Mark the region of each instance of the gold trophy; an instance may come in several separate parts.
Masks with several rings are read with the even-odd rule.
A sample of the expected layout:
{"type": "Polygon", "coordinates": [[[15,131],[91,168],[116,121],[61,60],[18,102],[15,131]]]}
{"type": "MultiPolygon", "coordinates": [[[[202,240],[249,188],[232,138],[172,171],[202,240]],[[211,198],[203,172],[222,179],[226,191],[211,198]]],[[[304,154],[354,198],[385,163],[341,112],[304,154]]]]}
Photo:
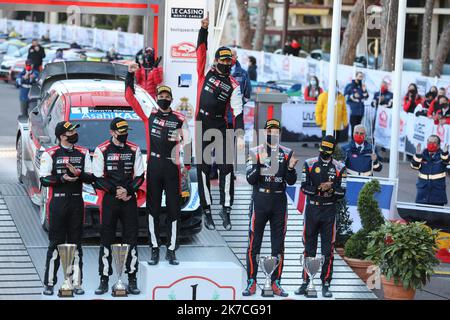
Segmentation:
{"type": "Polygon", "coordinates": [[[73,263],[75,252],[77,246],[74,244],[61,244],[57,246],[57,247],[60,258],[60,261],[63,269],[64,277],[64,281],[58,293],[58,297],[74,297],[74,289],[71,282],[71,275],[73,267],[73,263]]]}
{"type": "Polygon", "coordinates": [[[112,244],[111,249],[112,257],[114,262],[116,273],[118,277],[118,281],[112,288],[112,296],[117,297],[127,297],[127,292],[126,287],[123,283],[121,279],[125,265],[126,259],[131,245],[125,244],[112,244]]]}

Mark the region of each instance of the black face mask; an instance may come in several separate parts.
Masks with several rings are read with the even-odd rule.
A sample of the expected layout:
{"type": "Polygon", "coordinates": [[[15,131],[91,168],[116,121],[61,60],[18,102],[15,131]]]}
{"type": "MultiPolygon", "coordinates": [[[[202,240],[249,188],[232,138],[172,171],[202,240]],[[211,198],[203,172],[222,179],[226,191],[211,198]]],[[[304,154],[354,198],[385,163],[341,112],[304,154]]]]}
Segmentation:
{"type": "Polygon", "coordinates": [[[279,141],[279,136],[268,134],[267,133],[266,139],[267,145],[271,145],[274,146],[278,145],[279,141]]]}
{"type": "Polygon", "coordinates": [[[217,68],[221,73],[225,75],[229,75],[231,71],[231,65],[221,64],[222,63],[217,63],[217,68]]]}
{"type": "Polygon", "coordinates": [[[77,133],[75,134],[70,136],[66,136],[67,138],[67,142],[71,144],[74,144],[78,142],[78,138],[79,138],[77,133]]]}
{"type": "Polygon", "coordinates": [[[408,91],[412,94],[416,94],[418,92],[414,89],[411,89],[408,91]]]}
{"type": "Polygon", "coordinates": [[[171,104],[171,100],[163,99],[158,99],[157,102],[158,106],[163,110],[167,110],[170,106],[171,104]]]}
{"type": "Polygon", "coordinates": [[[327,153],[323,151],[321,153],[320,151],[320,156],[323,160],[327,160],[331,158],[332,154],[327,153]]]}
{"type": "Polygon", "coordinates": [[[128,132],[127,134],[117,135],[116,139],[121,143],[125,144],[127,140],[128,136],[128,132]]]}

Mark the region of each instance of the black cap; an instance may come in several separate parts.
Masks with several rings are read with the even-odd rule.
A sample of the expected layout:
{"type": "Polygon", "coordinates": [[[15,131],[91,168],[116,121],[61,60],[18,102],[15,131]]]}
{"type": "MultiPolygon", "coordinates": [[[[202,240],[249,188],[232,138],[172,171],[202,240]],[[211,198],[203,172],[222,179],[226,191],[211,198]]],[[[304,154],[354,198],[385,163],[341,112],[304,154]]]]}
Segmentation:
{"type": "Polygon", "coordinates": [[[228,59],[232,59],[232,53],[230,49],[230,48],[223,46],[219,48],[218,48],[215,54],[215,59],[219,60],[228,59]]]}
{"type": "Polygon", "coordinates": [[[65,133],[69,131],[72,131],[81,126],[79,125],[81,124],[73,124],[67,121],[62,121],[57,124],[55,128],[55,134],[57,138],[58,138],[65,133]]]}
{"type": "Polygon", "coordinates": [[[329,154],[331,154],[333,153],[335,148],[336,142],[334,137],[330,135],[326,135],[322,140],[319,150],[325,152],[329,154]]]}
{"type": "Polygon", "coordinates": [[[117,117],[113,119],[110,124],[110,129],[115,131],[119,131],[121,133],[127,132],[128,130],[132,130],[131,129],[128,124],[128,123],[125,119],[118,117],[117,117]]]}
{"type": "Polygon", "coordinates": [[[268,119],[265,124],[264,129],[269,129],[273,128],[277,129],[281,129],[280,122],[279,120],[275,119],[268,119]]]}
{"type": "Polygon", "coordinates": [[[157,95],[158,95],[163,92],[165,92],[169,93],[172,98],[173,98],[172,91],[170,87],[163,85],[157,87],[157,95]]]}

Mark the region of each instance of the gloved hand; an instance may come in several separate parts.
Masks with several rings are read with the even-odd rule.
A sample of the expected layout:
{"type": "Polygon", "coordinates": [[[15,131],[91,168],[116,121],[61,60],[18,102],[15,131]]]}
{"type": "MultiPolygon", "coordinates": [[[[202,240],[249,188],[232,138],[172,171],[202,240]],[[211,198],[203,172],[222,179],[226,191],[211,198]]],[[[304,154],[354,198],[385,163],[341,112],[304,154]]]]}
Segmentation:
{"type": "Polygon", "coordinates": [[[154,67],[157,68],[162,59],[162,56],[160,56],[155,60],[154,65],[154,67]]]}

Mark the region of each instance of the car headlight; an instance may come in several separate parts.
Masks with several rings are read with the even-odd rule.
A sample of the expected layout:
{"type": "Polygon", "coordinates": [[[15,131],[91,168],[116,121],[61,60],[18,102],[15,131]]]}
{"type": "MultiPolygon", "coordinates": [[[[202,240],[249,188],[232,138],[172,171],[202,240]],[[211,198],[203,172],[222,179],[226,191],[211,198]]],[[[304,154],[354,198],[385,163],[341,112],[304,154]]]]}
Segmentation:
{"type": "Polygon", "coordinates": [[[93,186],[89,184],[83,184],[83,188],[82,191],[86,193],[92,194],[96,194],[96,192],[93,186]]]}

